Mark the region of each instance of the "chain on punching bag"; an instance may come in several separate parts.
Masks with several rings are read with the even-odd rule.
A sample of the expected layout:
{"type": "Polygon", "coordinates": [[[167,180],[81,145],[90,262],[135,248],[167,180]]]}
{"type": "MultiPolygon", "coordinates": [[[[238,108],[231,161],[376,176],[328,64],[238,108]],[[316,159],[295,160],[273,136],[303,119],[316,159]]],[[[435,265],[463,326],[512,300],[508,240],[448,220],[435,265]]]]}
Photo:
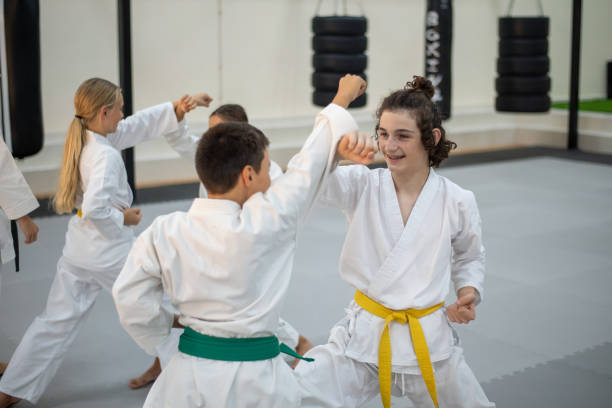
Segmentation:
{"type": "Polygon", "coordinates": [[[451,68],[452,46],[452,7],[451,0],[428,0],[427,3],[425,41],[425,75],[432,83],[435,89],[435,93],[432,100],[438,104],[442,118],[447,120],[451,115],[451,68]]]}

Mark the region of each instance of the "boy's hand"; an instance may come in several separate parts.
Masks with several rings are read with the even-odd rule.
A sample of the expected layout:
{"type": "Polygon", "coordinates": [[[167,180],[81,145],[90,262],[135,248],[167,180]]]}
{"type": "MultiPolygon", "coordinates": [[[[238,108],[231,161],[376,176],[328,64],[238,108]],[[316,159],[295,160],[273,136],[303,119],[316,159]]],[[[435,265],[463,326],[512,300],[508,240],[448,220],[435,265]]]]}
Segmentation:
{"type": "Polygon", "coordinates": [[[204,93],[197,93],[199,94],[190,95],[192,100],[197,106],[201,106],[208,107],[212,101],[213,100],[208,94],[204,93]]]}
{"type": "Polygon", "coordinates": [[[25,243],[28,244],[35,242],[37,239],[37,235],[39,231],[38,227],[27,214],[25,216],[18,218],[17,222],[25,237],[25,243]]]}
{"type": "Polygon", "coordinates": [[[465,287],[459,290],[457,301],[453,304],[446,307],[446,312],[450,321],[457,323],[468,323],[470,321],[475,319],[475,303],[477,299],[477,293],[475,288],[471,287],[465,287]]]}
{"type": "Polygon", "coordinates": [[[195,108],[196,104],[189,95],[185,94],[178,100],[173,102],[174,111],[178,122],[181,122],[183,119],[185,114],[195,108]]]}
{"type": "Polygon", "coordinates": [[[375,155],[378,151],[378,146],[374,138],[366,134],[355,131],[351,131],[343,136],[338,145],[337,152],[340,157],[344,159],[353,161],[353,162],[366,165],[372,163],[375,155]]]}
{"type": "Polygon", "coordinates": [[[124,216],[124,225],[129,226],[133,225],[137,225],[140,221],[142,217],[142,214],[139,208],[135,207],[133,207],[122,211],[122,212],[124,216]]]}
{"type": "Polygon", "coordinates": [[[366,81],[361,77],[357,75],[348,74],[340,79],[337,93],[332,102],[333,103],[343,107],[347,108],[350,103],[365,92],[367,85],[366,81]]]}

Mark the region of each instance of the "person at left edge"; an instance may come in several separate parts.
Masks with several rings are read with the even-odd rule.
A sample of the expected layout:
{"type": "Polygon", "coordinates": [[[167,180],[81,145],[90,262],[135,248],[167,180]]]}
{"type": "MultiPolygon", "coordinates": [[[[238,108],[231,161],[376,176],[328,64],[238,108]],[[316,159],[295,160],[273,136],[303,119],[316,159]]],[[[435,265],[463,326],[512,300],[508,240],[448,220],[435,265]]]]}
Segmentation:
{"type": "MultiPolygon", "coordinates": [[[[38,202],[17,166],[0,133],[0,299],[1,297],[1,285],[2,275],[13,269],[13,261],[15,254],[9,220],[16,220],[25,237],[25,243],[29,244],[37,241],[38,227],[27,214],[31,212],[39,206],[38,202]]],[[[0,375],[4,374],[7,364],[0,361],[0,375]]]]}

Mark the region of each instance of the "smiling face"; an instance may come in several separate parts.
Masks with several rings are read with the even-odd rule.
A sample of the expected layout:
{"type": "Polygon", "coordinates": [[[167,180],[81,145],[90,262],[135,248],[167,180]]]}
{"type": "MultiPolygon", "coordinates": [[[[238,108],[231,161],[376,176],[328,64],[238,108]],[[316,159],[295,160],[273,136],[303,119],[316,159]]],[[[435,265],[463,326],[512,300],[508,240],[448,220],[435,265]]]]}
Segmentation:
{"type": "Polygon", "coordinates": [[[391,172],[400,174],[405,173],[411,173],[429,167],[429,158],[421,140],[421,133],[414,119],[408,110],[402,110],[392,111],[388,110],[381,113],[377,134],[378,138],[379,148],[384,157],[388,167],[391,172]]]}

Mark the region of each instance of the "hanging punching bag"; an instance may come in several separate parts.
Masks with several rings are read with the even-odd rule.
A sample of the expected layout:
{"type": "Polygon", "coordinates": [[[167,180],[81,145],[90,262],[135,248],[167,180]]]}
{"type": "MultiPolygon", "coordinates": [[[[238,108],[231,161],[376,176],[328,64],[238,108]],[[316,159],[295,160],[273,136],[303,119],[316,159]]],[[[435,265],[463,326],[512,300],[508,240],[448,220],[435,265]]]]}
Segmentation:
{"type": "MultiPolygon", "coordinates": [[[[364,72],[367,67],[367,56],[365,52],[367,48],[367,20],[365,16],[315,16],[312,20],[312,29],[313,33],[312,44],[314,53],[313,58],[313,66],[315,70],[312,75],[311,81],[314,88],[312,99],[313,104],[317,106],[327,106],[332,100],[337,91],[340,78],[348,73],[360,75],[365,79],[367,78],[364,72]]],[[[349,108],[364,107],[367,102],[367,94],[365,93],[349,104],[349,108]]]]}
{"type": "Polygon", "coordinates": [[[43,146],[43,137],[40,60],[39,13],[39,0],[3,0],[5,50],[6,72],[2,72],[2,76],[8,80],[2,81],[8,95],[8,115],[4,128],[6,138],[14,157],[21,158],[33,155],[40,151],[43,146]]]}
{"type": "Polygon", "coordinates": [[[425,43],[425,75],[432,83],[435,89],[435,93],[432,100],[438,104],[442,119],[448,119],[451,115],[451,68],[452,46],[452,7],[451,0],[427,0],[425,43]]]}
{"type": "Polygon", "coordinates": [[[518,17],[511,16],[514,0],[509,3],[507,15],[498,19],[498,32],[499,36],[497,68],[498,77],[495,82],[497,96],[495,102],[495,110],[502,112],[548,112],[552,103],[548,94],[551,88],[551,79],[549,75],[550,63],[548,52],[549,18],[544,16],[541,1],[538,1],[540,16],[518,17]]]}

